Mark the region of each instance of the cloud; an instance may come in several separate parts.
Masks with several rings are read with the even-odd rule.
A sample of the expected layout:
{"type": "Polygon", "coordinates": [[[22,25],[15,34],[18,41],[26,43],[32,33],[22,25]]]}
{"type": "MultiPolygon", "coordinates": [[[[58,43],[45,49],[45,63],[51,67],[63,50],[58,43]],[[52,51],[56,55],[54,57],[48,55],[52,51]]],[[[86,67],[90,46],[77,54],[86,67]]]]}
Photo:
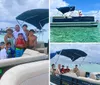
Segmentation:
{"type": "Polygon", "coordinates": [[[86,15],[94,16],[95,18],[95,20],[100,20],[100,10],[90,10],[92,11],[84,12],[85,16],[86,15]]]}
{"type": "Polygon", "coordinates": [[[53,9],[57,8],[58,7],[68,6],[69,4],[62,0],[50,0],[50,8],[53,9]]]}
{"type": "MultiPolygon", "coordinates": [[[[60,0],[51,0],[50,7],[50,14],[51,18],[53,16],[60,16],[58,15],[62,16],[62,13],[57,10],[56,8],[59,7],[69,6],[71,4],[69,3],[64,2],[66,1],[60,0]]],[[[96,21],[97,19],[100,20],[100,10],[91,10],[87,12],[82,12],[82,10],[75,10],[72,14],[72,16],[79,16],[78,12],[81,11],[83,15],[84,17],[84,15],[87,16],[94,16],[96,21]]],[[[64,15],[66,16],[70,15],[70,12],[69,12],[64,15]]],[[[100,6],[100,3],[96,3],[98,4],[95,4],[95,6],[100,6]]]]}
{"type": "Polygon", "coordinates": [[[6,30],[6,28],[10,27],[14,27],[16,23],[8,22],[0,22],[0,30],[2,28],[6,30]]]}
{"type": "Polygon", "coordinates": [[[4,22],[4,20],[7,24],[9,20],[10,21],[16,22],[16,18],[15,20],[16,16],[17,16],[25,11],[32,9],[41,8],[48,8],[49,6],[49,0],[37,0],[39,1],[35,0],[9,0],[11,1],[5,0],[0,0],[0,24],[0,28],[3,24],[1,22],[4,22]]]}

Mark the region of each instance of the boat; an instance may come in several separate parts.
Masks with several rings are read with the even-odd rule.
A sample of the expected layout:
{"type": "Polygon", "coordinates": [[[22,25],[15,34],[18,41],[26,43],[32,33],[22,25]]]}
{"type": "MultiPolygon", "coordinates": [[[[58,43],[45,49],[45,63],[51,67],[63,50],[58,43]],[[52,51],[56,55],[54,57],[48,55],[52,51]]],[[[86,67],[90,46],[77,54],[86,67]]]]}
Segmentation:
{"type": "Polygon", "coordinates": [[[71,6],[67,7],[61,7],[56,9],[62,13],[62,16],[53,16],[51,19],[51,21],[50,26],[53,27],[97,27],[98,25],[98,24],[95,20],[94,16],[82,16],[82,14],[83,13],[79,12],[79,16],[71,16],[72,14],[75,10],[75,6],[71,6]],[[72,13],[68,16],[64,15],[67,13],[70,12],[72,13]]]}
{"type": "Polygon", "coordinates": [[[90,77],[87,77],[85,76],[87,72],[83,71],[80,71],[80,76],[77,76],[72,70],[68,73],[66,73],[58,76],[52,75],[50,75],[50,81],[54,83],[56,85],[100,85],[100,80],[96,79],[98,75],[100,78],[100,72],[98,73],[90,73],[90,77]]]}
{"type": "Polygon", "coordinates": [[[0,60],[0,85],[19,85],[17,84],[24,85],[33,85],[31,84],[37,85],[41,83],[44,85],[48,85],[48,80],[49,82],[48,76],[49,66],[48,68],[49,64],[48,55],[44,53],[40,53],[40,52],[28,49],[26,49],[24,53],[21,57],[17,58],[13,58],[9,59],[0,60]],[[38,83],[38,79],[40,79],[39,81],[38,83]]]}
{"type": "MultiPolygon", "coordinates": [[[[50,79],[51,85],[100,85],[100,72],[87,72],[80,69],[79,70],[77,73],[74,73],[73,69],[71,69],[70,72],[65,73],[63,74],[59,74],[55,75],[51,73],[50,75],[50,79]]],[[[87,55],[85,52],[78,49],[63,49],[59,51],[57,51],[55,52],[50,54],[50,55],[51,60],[54,56],[55,58],[56,53],[58,56],[60,55],[70,58],[73,62],[79,58],[81,57],[85,58],[83,59],[84,61],[87,55]]]]}
{"type": "MultiPolygon", "coordinates": [[[[39,41],[38,40],[37,45],[35,49],[27,49],[26,47],[26,49],[21,57],[15,58],[4,59],[0,60],[0,85],[41,85],[39,84],[44,85],[49,85],[49,77],[48,79],[49,73],[49,55],[48,57],[49,50],[48,50],[49,48],[48,43],[44,43],[43,41],[39,41]]],[[[34,10],[30,10],[23,13],[16,17],[17,21],[20,20],[24,21],[22,22],[27,22],[33,25],[38,28],[41,32],[42,27],[47,23],[48,23],[49,11],[48,9],[32,9],[34,10]],[[43,14],[42,18],[41,15],[41,14],[43,14]]],[[[4,45],[3,41],[2,43],[1,41],[0,46],[4,45]]],[[[19,24],[22,25],[24,24],[19,24]]]]}

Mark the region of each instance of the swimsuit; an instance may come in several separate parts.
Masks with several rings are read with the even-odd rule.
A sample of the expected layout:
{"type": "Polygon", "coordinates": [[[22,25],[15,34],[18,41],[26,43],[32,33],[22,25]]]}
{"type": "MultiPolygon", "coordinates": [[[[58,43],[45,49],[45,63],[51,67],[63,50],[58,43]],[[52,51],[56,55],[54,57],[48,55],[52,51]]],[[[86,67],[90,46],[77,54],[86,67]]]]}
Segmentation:
{"type": "Polygon", "coordinates": [[[16,57],[21,57],[23,55],[24,49],[16,48],[16,57]]]}
{"type": "MultiPolygon", "coordinates": [[[[23,55],[24,49],[25,48],[17,48],[16,46],[16,57],[21,57],[23,55]]],[[[17,39],[17,41],[16,45],[25,45],[25,41],[20,39],[17,39]]]]}

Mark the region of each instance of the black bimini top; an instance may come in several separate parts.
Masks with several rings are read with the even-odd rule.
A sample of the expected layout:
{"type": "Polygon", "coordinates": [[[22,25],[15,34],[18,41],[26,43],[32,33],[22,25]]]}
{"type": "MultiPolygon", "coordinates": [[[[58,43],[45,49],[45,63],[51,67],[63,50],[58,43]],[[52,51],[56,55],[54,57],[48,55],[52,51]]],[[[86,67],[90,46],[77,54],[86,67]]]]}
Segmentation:
{"type": "Polygon", "coordinates": [[[87,55],[85,52],[77,49],[63,49],[59,51],[54,52],[56,53],[51,53],[50,56],[51,60],[54,56],[55,57],[56,54],[62,55],[69,58],[73,61],[74,61],[81,57],[86,57],[87,55]]]}
{"type": "Polygon", "coordinates": [[[59,11],[63,13],[63,14],[70,11],[74,11],[75,10],[75,6],[70,6],[68,7],[63,7],[57,8],[58,10],[59,11]]]}
{"type": "MultiPolygon", "coordinates": [[[[37,29],[41,30],[44,25],[49,22],[49,9],[33,9],[28,11],[27,11],[23,13],[16,17],[17,20],[21,20],[31,24],[35,26],[36,28],[37,26],[37,29]]],[[[19,10],[20,10],[20,9],[19,8],[19,10]]]]}

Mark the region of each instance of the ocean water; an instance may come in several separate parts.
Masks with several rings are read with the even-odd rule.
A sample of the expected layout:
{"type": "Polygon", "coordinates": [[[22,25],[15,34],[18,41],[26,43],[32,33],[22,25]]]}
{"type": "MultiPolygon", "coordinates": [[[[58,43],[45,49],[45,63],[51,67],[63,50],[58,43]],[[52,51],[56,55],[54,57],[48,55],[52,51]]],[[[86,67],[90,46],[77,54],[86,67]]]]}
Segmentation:
{"type": "Polygon", "coordinates": [[[99,23],[98,27],[51,27],[50,30],[51,30],[50,35],[50,41],[53,42],[100,42],[100,25],[99,23]]]}
{"type": "Polygon", "coordinates": [[[6,34],[0,34],[0,42],[3,42],[4,40],[4,35],[6,34]]]}

